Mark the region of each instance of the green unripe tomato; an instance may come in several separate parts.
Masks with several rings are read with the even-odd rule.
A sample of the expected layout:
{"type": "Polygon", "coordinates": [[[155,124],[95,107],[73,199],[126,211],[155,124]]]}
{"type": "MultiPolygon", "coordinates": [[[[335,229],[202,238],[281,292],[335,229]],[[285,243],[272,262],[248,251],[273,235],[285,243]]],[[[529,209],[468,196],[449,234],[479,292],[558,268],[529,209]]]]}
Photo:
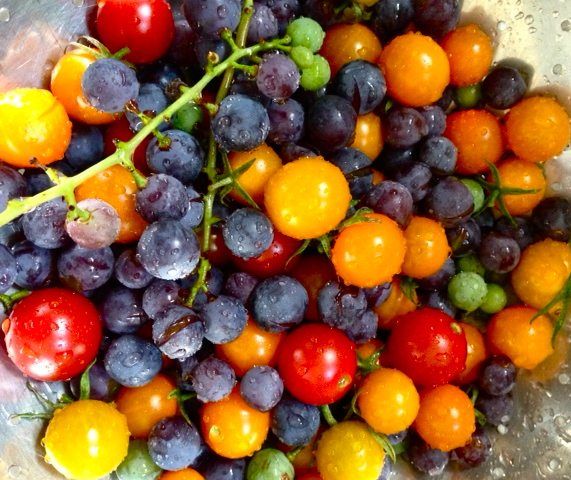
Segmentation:
{"type": "Polygon", "coordinates": [[[460,272],[451,278],[448,288],[448,293],[450,300],[456,307],[466,311],[471,312],[479,308],[482,304],[487,293],[487,286],[485,280],[478,274],[471,272],[460,272]]]}
{"type": "Polygon", "coordinates": [[[161,475],[162,471],[153,461],[148,452],[147,442],[143,440],[132,440],[129,444],[127,455],[115,472],[116,480],[156,480],[161,475]]]}
{"type": "Polygon", "coordinates": [[[246,474],[246,480],[293,480],[295,476],[295,472],[293,466],[284,453],[275,449],[269,448],[260,451],[255,454],[249,463],[246,474]]]}

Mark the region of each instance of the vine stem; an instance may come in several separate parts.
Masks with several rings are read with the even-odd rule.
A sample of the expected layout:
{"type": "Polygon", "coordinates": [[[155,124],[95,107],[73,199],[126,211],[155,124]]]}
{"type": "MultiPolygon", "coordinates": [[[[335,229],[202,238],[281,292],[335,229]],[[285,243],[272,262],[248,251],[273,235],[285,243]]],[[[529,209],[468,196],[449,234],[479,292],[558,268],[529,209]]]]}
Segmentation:
{"type": "Polygon", "coordinates": [[[182,87],[182,95],[163,111],[154,117],[128,142],[118,142],[117,149],[113,154],[94,165],[74,176],[62,178],[58,184],[33,196],[9,201],[6,209],[0,213],[0,227],[8,223],[41,204],[53,199],[65,196],[67,192],[77,187],[90,178],[115,165],[121,165],[136,176],[137,172],[134,166],[132,159],[135,150],[143,141],[149,135],[164,121],[173,116],[177,111],[188,103],[197,100],[206,86],[215,78],[222,74],[241,58],[253,56],[261,52],[281,47],[288,39],[277,39],[272,41],[257,44],[250,47],[237,49],[224,61],[214,66],[195,84],[191,87],[182,87]]]}

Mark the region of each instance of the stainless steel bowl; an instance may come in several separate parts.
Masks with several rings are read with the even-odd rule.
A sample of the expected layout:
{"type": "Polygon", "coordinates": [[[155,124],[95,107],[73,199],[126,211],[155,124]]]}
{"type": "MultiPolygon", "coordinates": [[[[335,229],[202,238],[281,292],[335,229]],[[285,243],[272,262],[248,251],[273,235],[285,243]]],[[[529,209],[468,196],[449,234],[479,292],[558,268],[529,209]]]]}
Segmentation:
{"type": "MultiPolygon", "coordinates": [[[[516,392],[517,414],[508,427],[494,433],[494,457],[482,468],[464,472],[448,471],[440,477],[447,480],[472,479],[571,480],[571,369],[569,364],[570,328],[561,334],[556,354],[533,372],[521,372],[516,392]]],[[[475,21],[483,26],[493,37],[496,44],[496,61],[511,58],[520,59],[533,67],[533,90],[555,94],[571,112],[571,0],[464,0],[463,22],[475,21]]],[[[87,19],[95,0],[0,0],[0,92],[16,86],[44,86],[52,67],[69,40],[87,31],[87,19]]],[[[4,351],[0,348],[0,479],[48,480],[62,478],[43,462],[39,441],[42,430],[41,422],[13,421],[8,418],[13,413],[39,410],[40,406],[25,386],[25,380],[11,364],[4,351]]],[[[549,162],[546,169],[552,192],[571,197],[571,152],[567,151],[560,157],[549,162]]],[[[412,479],[418,476],[404,463],[399,465],[394,478],[412,479]]],[[[62,385],[42,385],[48,394],[57,395],[62,385]]]]}

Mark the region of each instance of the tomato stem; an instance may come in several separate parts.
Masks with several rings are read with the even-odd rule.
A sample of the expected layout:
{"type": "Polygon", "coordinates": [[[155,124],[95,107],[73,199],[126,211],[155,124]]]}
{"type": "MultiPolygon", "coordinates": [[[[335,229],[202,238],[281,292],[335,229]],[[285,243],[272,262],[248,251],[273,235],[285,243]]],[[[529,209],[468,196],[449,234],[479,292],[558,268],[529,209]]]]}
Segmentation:
{"type": "Polygon", "coordinates": [[[338,423],[334,416],[333,415],[329,406],[330,405],[324,405],[320,407],[320,409],[324,419],[328,425],[332,427],[338,423]]]}
{"type": "Polygon", "coordinates": [[[286,453],[285,452],[286,457],[289,461],[293,463],[293,462],[296,458],[303,450],[306,447],[302,446],[299,446],[290,451],[286,453]]]}

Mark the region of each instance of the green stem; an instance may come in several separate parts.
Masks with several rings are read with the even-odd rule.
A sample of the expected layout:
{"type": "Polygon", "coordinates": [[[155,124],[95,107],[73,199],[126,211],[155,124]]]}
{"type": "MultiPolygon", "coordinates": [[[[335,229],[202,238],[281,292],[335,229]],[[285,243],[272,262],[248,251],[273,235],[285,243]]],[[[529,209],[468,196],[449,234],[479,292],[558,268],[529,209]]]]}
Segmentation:
{"type": "Polygon", "coordinates": [[[197,278],[192,287],[189,293],[189,295],[185,303],[187,306],[192,307],[197,295],[201,290],[205,290],[206,282],[206,278],[209,271],[211,267],[208,259],[204,257],[201,257],[198,269],[198,273],[197,278]]]}
{"type": "Polygon", "coordinates": [[[29,295],[31,292],[27,290],[21,290],[15,292],[11,294],[0,294],[0,301],[4,306],[6,310],[10,310],[15,303],[29,295]]]}
{"type": "Polygon", "coordinates": [[[293,463],[297,456],[302,452],[305,447],[303,446],[299,446],[290,451],[285,454],[287,459],[292,463],[293,463]]]}
{"type": "Polygon", "coordinates": [[[331,411],[329,405],[324,405],[320,407],[321,412],[327,424],[332,427],[338,423],[331,411]]]}

